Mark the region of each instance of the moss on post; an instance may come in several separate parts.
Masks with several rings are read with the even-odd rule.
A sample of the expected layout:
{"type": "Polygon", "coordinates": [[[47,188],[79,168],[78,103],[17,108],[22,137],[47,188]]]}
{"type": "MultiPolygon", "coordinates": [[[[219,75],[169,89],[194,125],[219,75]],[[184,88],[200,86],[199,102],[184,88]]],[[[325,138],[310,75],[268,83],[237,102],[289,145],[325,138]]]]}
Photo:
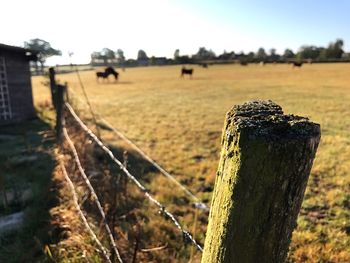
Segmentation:
{"type": "Polygon", "coordinates": [[[306,118],[290,115],[284,115],[281,107],[270,101],[253,101],[234,107],[227,113],[222,138],[222,147],[211,207],[202,263],[243,262],[285,262],[292,234],[301,205],[310,172],[320,138],[320,125],[311,122],[306,118]]]}

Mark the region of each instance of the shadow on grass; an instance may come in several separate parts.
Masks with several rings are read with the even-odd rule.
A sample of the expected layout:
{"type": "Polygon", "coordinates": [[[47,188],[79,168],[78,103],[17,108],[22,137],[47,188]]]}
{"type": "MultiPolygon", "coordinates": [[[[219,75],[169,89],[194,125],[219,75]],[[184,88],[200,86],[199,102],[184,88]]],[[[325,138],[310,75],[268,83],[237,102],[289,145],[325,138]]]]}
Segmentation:
{"type": "Polygon", "coordinates": [[[33,120],[21,123],[4,126],[0,126],[0,217],[17,212],[23,211],[23,225],[15,230],[0,232],[0,262],[42,262],[49,261],[44,252],[45,244],[54,243],[56,238],[51,236],[50,217],[49,210],[57,203],[57,199],[56,187],[53,185],[52,176],[55,165],[53,150],[55,146],[55,137],[49,125],[39,118],[33,120]]]}

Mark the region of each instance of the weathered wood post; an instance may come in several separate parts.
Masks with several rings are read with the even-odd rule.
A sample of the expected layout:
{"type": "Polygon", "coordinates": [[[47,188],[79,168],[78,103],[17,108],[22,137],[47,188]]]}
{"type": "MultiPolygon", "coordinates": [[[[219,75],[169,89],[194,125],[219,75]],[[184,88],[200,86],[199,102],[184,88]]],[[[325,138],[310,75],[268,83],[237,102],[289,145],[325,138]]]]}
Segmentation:
{"type": "Polygon", "coordinates": [[[62,132],[62,125],[63,127],[62,120],[63,122],[62,113],[63,111],[64,99],[67,87],[64,85],[56,85],[57,89],[56,100],[56,135],[58,140],[62,139],[61,138],[62,132]]]}
{"type": "Polygon", "coordinates": [[[57,87],[55,77],[55,70],[52,66],[51,68],[50,66],[49,71],[50,87],[52,103],[55,109],[56,109],[57,101],[56,100],[57,87]]]}
{"type": "Polygon", "coordinates": [[[244,262],[285,262],[292,234],[301,205],[310,172],[320,138],[320,125],[311,122],[306,118],[290,115],[284,115],[281,107],[271,101],[253,101],[232,108],[227,114],[222,139],[222,150],[213,195],[204,250],[201,263],[244,262]]]}

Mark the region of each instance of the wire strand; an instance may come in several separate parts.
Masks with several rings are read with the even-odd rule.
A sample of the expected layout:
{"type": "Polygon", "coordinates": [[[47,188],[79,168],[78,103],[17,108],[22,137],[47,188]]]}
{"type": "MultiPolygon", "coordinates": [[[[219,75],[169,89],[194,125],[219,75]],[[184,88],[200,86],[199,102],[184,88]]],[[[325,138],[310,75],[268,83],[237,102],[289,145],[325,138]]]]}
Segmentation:
{"type": "MultiPolygon", "coordinates": [[[[206,211],[209,211],[209,207],[196,196],[188,189],[182,184],[172,175],[167,171],[159,164],[148,155],[139,147],[128,138],[120,131],[112,125],[106,120],[98,114],[96,112],[96,116],[110,129],[118,136],[123,140],[129,144],[131,146],[144,158],[149,162],[161,173],[169,179],[178,186],[189,196],[195,201],[195,208],[206,211]]],[[[83,100],[74,92],[76,98],[83,104],[85,104],[83,100]]]]}
{"type": "Polygon", "coordinates": [[[75,69],[78,79],[80,86],[83,92],[83,94],[85,98],[86,102],[88,106],[94,122],[97,134],[100,135],[100,132],[97,123],[96,116],[93,110],[89,99],[86,92],[85,87],[81,79],[79,71],[77,66],[75,64],[75,69]]]}
{"type": "Polygon", "coordinates": [[[68,143],[71,150],[74,156],[75,161],[82,176],[91,193],[100,213],[102,218],[111,243],[115,253],[120,263],[122,263],[123,262],[121,258],[118,250],[115,243],[112,233],[108,224],[107,223],[106,217],[100,202],[96,193],[87,176],[82,166],[76,149],[67,132],[67,130],[64,126],[63,130],[63,134],[68,143]]]}
{"type": "Polygon", "coordinates": [[[195,207],[204,210],[209,211],[209,210],[208,206],[204,203],[189,190],[183,185],[172,175],[168,172],[166,170],[150,157],[135,144],[122,133],[103,118],[99,116],[102,122],[116,134],[134,148],[138,153],[155,167],[160,172],[178,186],[197,203],[195,207]]]}
{"type": "Polygon", "coordinates": [[[68,174],[62,161],[61,160],[60,166],[61,164],[61,169],[66,180],[67,181],[72,193],[73,201],[78,212],[86,228],[95,242],[100,248],[106,260],[110,263],[112,263],[108,255],[110,254],[109,250],[103,246],[92,229],[91,228],[84,214],[81,209],[80,204],[79,206],[77,194],[73,183],[68,175],[68,174]]]}
{"type": "Polygon", "coordinates": [[[119,167],[127,176],[130,179],[135,183],[149,200],[158,207],[161,213],[171,220],[174,224],[182,233],[184,237],[192,242],[196,246],[199,251],[203,252],[203,248],[199,244],[188,231],[185,230],[174,216],[166,209],[164,205],[163,205],[150,194],[149,195],[149,190],[140,183],[127,169],[114,155],[110,149],[106,147],[98,137],[84,124],[74,111],[69,103],[65,103],[65,104],[69,111],[76,121],[87,134],[102,148],[119,167]]]}

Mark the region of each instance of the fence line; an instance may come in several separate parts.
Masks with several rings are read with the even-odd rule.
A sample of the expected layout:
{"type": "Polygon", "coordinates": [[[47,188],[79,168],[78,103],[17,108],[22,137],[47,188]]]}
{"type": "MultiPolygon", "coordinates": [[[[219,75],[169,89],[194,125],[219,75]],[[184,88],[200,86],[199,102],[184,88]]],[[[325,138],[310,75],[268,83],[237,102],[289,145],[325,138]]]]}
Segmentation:
{"type": "Polygon", "coordinates": [[[120,263],[122,263],[123,262],[121,258],[118,250],[115,243],[112,233],[108,224],[107,223],[106,217],[100,202],[96,193],[87,176],[82,166],[76,149],[67,132],[66,128],[63,128],[63,134],[69,145],[72,152],[74,156],[75,161],[82,176],[91,193],[100,213],[100,214],[102,218],[111,243],[115,253],[120,263]]]}
{"type": "Polygon", "coordinates": [[[77,66],[75,64],[75,69],[78,79],[80,86],[83,92],[84,98],[85,96],[86,103],[87,103],[95,125],[97,134],[100,135],[99,128],[98,128],[95,114],[93,110],[89,99],[86,92],[85,87],[81,79],[79,71],[77,66]]]}
{"type": "Polygon", "coordinates": [[[79,206],[77,194],[73,183],[68,175],[64,165],[62,161],[61,162],[61,169],[65,178],[68,183],[70,187],[73,199],[73,201],[78,212],[86,228],[95,242],[100,248],[106,260],[110,263],[112,263],[108,255],[110,253],[108,249],[104,247],[97,237],[93,230],[91,228],[84,214],[81,209],[80,204],[79,206]]]}
{"type": "Polygon", "coordinates": [[[208,206],[204,203],[189,190],[183,185],[173,176],[162,167],[144,152],[135,144],[122,133],[103,118],[99,116],[102,122],[116,134],[134,148],[138,153],[155,167],[160,172],[178,186],[188,195],[195,201],[195,207],[206,211],[210,211],[209,210],[208,206]]]}
{"type": "Polygon", "coordinates": [[[172,214],[166,209],[164,205],[163,205],[150,194],[149,195],[149,190],[138,181],[127,169],[114,155],[110,149],[104,145],[100,139],[84,124],[74,111],[69,103],[65,103],[65,104],[69,111],[76,121],[87,134],[102,148],[119,167],[126,175],[129,179],[133,181],[150,201],[157,206],[162,214],[166,215],[182,233],[184,237],[193,243],[199,251],[203,252],[203,249],[187,230],[186,231],[172,214]]]}
{"type": "MultiPolygon", "coordinates": [[[[140,148],[135,144],[121,132],[116,128],[113,126],[106,120],[98,114],[93,114],[98,117],[102,122],[118,136],[123,140],[129,144],[133,148],[144,158],[149,162],[161,173],[169,179],[179,187],[189,196],[195,201],[195,208],[201,209],[202,210],[209,211],[209,207],[196,196],[188,189],[183,185],[172,175],[168,172],[160,165],[149,156],[140,148]]],[[[73,93],[74,93],[76,98],[83,104],[85,104],[85,103],[79,96],[78,97],[74,91],[73,93]]]]}

